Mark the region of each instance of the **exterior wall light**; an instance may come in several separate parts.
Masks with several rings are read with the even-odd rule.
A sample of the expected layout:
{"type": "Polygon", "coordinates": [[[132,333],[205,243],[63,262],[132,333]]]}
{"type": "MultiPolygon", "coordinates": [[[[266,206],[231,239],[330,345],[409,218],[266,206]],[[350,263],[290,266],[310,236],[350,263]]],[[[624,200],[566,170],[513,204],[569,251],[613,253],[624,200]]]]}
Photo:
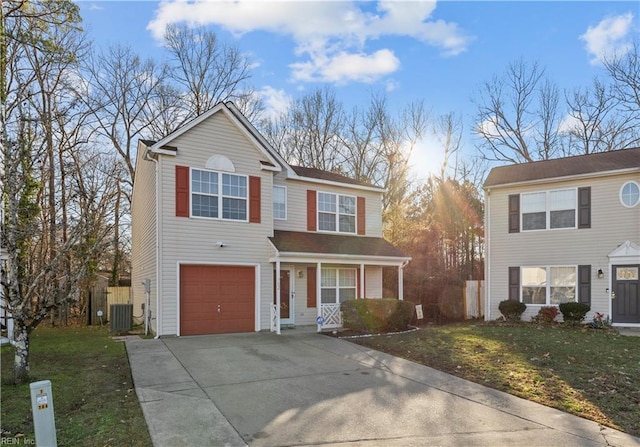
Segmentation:
{"type": "Polygon", "coordinates": [[[602,269],[598,269],[597,274],[598,278],[602,279],[603,277],[604,279],[604,273],[602,269]]]}

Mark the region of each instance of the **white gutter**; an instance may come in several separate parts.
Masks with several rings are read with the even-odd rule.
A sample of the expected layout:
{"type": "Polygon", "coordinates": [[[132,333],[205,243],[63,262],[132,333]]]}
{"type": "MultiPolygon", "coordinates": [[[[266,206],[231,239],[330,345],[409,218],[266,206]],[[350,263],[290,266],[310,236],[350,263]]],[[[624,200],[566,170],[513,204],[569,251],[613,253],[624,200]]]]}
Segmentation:
{"type": "Polygon", "coordinates": [[[583,179],[591,179],[601,177],[639,172],[640,168],[635,167],[631,168],[621,169],[593,173],[589,173],[555,177],[549,178],[531,180],[519,181],[507,183],[503,183],[491,185],[491,188],[503,188],[515,186],[520,186],[555,183],[565,182],[583,179]]]}
{"type": "Polygon", "coordinates": [[[490,302],[491,288],[490,245],[490,189],[485,189],[485,202],[486,204],[484,212],[485,222],[485,274],[485,304],[484,321],[490,321],[490,302]]]}
{"type": "MultiPolygon", "coordinates": [[[[161,288],[160,271],[161,273],[160,262],[161,257],[160,254],[161,247],[160,240],[162,219],[161,221],[160,205],[161,201],[160,199],[161,189],[158,180],[159,160],[149,155],[149,148],[147,145],[143,159],[154,162],[155,168],[155,177],[156,195],[155,199],[156,203],[156,236],[155,234],[156,242],[156,258],[155,262],[156,274],[156,323],[157,321],[155,338],[159,338],[161,334],[161,313],[160,298],[162,287],[161,288]]],[[[146,313],[150,310],[146,309],[146,313]]]]}

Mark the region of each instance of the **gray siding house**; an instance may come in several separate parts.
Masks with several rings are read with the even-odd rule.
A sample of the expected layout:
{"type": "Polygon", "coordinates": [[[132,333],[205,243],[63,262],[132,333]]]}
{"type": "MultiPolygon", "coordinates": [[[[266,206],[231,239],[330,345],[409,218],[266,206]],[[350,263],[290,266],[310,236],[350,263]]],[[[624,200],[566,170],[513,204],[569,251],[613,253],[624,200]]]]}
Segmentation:
{"type": "Polygon", "coordinates": [[[493,168],[485,182],[486,282],[486,320],[499,319],[498,303],[508,299],[524,302],[528,307],[522,319],[529,320],[543,306],[557,305],[566,301],[579,301],[590,305],[589,321],[598,312],[619,326],[640,326],[640,148],[615,151],[493,168]]]}
{"type": "Polygon", "coordinates": [[[383,296],[382,267],[396,267],[399,277],[398,297],[402,299],[402,271],[409,259],[382,237],[382,189],[334,173],[289,165],[265,140],[232,103],[221,103],[161,140],[139,142],[132,205],[132,279],[134,314],[141,315],[156,336],[244,332],[267,330],[279,333],[284,325],[317,325],[318,330],[341,326],[340,303],[349,298],[379,298],[383,296]]]}

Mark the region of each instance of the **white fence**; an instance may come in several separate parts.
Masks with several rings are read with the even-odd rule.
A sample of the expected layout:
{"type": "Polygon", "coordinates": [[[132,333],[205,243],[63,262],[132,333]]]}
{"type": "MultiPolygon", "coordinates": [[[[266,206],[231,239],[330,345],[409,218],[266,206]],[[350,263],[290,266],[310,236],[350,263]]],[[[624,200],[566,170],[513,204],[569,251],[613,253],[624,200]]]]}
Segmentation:
{"type": "Polygon", "coordinates": [[[463,303],[464,307],[464,315],[466,319],[477,318],[484,316],[484,280],[470,280],[466,281],[463,293],[464,297],[463,303]]]}

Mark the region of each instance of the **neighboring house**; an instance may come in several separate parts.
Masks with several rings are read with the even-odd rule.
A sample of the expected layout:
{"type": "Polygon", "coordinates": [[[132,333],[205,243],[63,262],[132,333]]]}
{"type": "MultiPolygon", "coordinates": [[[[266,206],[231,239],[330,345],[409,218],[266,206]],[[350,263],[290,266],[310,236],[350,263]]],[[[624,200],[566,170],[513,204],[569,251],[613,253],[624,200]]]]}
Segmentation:
{"type": "Polygon", "coordinates": [[[399,278],[398,298],[402,299],[402,272],[409,259],[382,238],[382,188],[356,182],[344,176],[324,171],[288,165],[236,108],[232,103],[220,104],[158,142],[144,141],[139,142],[132,206],[132,279],[134,314],[150,311],[150,328],[157,336],[244,332],[267,330],[279,332],[283,325],[318,325],[318,329],[341,326],[339,303],[351,298],[380,298],[383,294],[382,279],[383,267],[396,267],[399,278]]]}
{"type": "Polygon", "coordinates": [[[578,301],[590,305],[589,321],[598,312],[611,318],[614,325],[640,326],[640,148],[622,150],[493,168],[484,183],[485,197],[486,270],[487,320],[500,318],[498,307],[500,301],[509,299],[524,302],[528,307],[522,319],[528,321],[543,306],[555,305],[567,301],[578,301]]]}

